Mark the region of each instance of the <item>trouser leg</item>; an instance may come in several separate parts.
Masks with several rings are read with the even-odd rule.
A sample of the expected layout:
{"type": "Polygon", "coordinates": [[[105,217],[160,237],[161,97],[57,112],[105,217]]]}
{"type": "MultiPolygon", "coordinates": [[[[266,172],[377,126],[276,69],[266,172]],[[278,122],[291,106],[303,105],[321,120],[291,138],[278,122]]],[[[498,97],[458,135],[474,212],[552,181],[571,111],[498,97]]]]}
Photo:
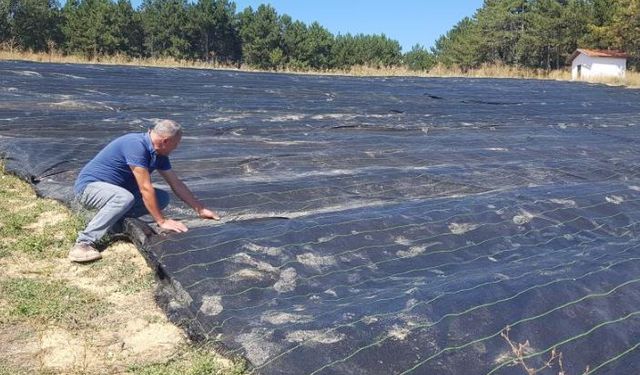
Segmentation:
{"type": "MultiPolygon", "coordinates": [[[[149,213],[144,204],[143,200],[141,196],[134,196],[135,201],[132,207],[125,215],[127,217],[139,217],[145,215],[149,213]]],[[[170,197],[169,193],[161,189],[155,188],[156,198],[157,203],[160,210],[162,210],[167,207],[170,201],[170,197]]]]}
{"type": "Polygon", "coordinates": [[[83,243],[94,244],[102,238],[114,224],[124,216],[134,205],[134,196],[127,190],[121,187],[111,184],[103,182],[94,182],[87,185],[80,197],[80,203],[87,208],[97,208],[98,212],[89,223],[84,230],[79,233],[76,243],[83,243]]]}

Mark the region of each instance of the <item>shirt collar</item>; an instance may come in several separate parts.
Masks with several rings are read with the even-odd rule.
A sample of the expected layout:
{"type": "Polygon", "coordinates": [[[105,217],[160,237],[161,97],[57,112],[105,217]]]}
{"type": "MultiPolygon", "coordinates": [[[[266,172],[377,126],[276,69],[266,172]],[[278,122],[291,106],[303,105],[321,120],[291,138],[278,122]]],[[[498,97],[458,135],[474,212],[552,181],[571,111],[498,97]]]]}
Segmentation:
{"type": "Polygon", "coordinates": [[[145,132],[143,137],[144,143],[144,144],[148,150],[152,155],[156,155],[156,150],[155,150],[151,141],[150,133],[149,132],[145,132]]]}

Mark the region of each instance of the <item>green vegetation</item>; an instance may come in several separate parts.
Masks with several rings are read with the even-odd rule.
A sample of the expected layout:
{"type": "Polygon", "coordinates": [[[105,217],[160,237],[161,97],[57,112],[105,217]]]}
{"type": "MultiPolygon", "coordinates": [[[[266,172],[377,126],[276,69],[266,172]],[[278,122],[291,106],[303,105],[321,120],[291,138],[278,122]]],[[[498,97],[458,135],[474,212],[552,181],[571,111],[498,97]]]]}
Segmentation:
{"type": "Polygon", "coordinates": [[[617,49],[625,51],[631,55],[629,65],[637,70],[640,69],[640,0],[486,0],[483,6],[473,17],[463,19],[451,30],[437,41],[433,50],[437,62],[446,66],[454,66],[464,69],[474,69],[486,64],[495,64],[547,70],[562,68],[576,48],[617,49]]]}
{"type": "Polygon", "coordinates": [[[146,289],[152,289],[155,285],[154,277],[152,273],[142,273],[138,272],[139,265],[133,264],[128,258],[115,258],[109,265],[105,266],[105,262],[97,262],[89,265],[88,270],[88,274],[94,274],[97,278],[101,273],[113,280],[117,280],[118,285],[114,292],[130,295],[138,293],[146,289]]]}
{"type": "Polygon", "coordinates": [[[52,200],[38,198],[29,184],[6,173],[0,159],[0,274],[0,359],[0,375],[19,374],[95,374],[128,372],[138,374],[241,374],[244,370],[243,362],[224,359],[202,344],[189,344],[154,302],[154,274],[137,250],[130,244],[119,242],[108,244],[103,261],[81,266],[68,261],[66,257],[83,219],[73,214],[61,204],[52,200]],[[130,341],[131,337],[148,337],[148,339],[130,341]]]}
{"type": "Polygon", "coordinates": [[[471,17],[465,18],[439,39],[430,51],[419,45],[403,55],[399,43],[382,35],[334,35],[316,22],[309,25],[280,14],[270,5],[261,5],[255,10],[249,7],[237,13],[235,3],[228,0],[145,0],[139,9],[134,9],[128,0],[69,0],[61,9],[55,0],[0,0],[0,43],[6,49],[53,53],[78,54],[90,59],[102,56],[126,56],[130,58],[169,58],[226,65],[245,65],[262,69],[314,70],[347,69],[356,66],[383,68],[402,66],[414,71],[427,71],[437,65],[468,70],[491,64],[550,70],[562,68],[576,47],[626,50],[632,55],[630,66],[640,69],[640,0],[489,0],[471,17]]]}
{"type": "MultiPolygon", "coordinates": [[[[72,243],[80,224],[80,219],[62,212],[53,214],[57,210],[61,210],[62,206],[56,202],[48,200],[35,200],[30,187],[24,182],[9,176],[0,168],[0,211],[4,213],[0,217],[0,258],[16,256],[25,261],[51,260],[64,255],[72,243]]],[[[58,280],[50,280],[28,277],[5,277],[0,280],[0,294],[3,302],[0,308],[0,325],[21,321],[43,324],[55,323],[65,326],[76,326],[79,322],[90,321],[94,316],[104,313],[108,305],[100,301],[92,294],[58,280]]],[[[47,274],[46,268],[40,272],[47,274]]]]}
{"type": "Polygon", "coordinates": [[[212,355],[210,350],[196,348],[177,358],[173,358],[165,363],[150,364],[139,366],[132,366],[128,369],[128,373],[139,375],[233,375],[239,375],[244,374],[246,370],[243,362],[239,361],[231,367],[222,367],[216,356],[212,355]]]}
{"type": "Polygon", "coordinates": [[[0,360],[0,375],[25,375],[29,373],[25,370],[16,368],[16,367],[2,363],[2,360],[0,360]]]}
{"type": "Polygon", "coordinates": [[[7,302],[0,310],[0,319],[10,321],[15,319],[32,320],[43,323],[56,323],[74,327],[78,322],[89,321],[94,317],[107,311],[107,305],[99,301],[97,297],[76,287],[69,286],[61,281],[44,281],[36,279],[21,277],[0,280],[0,291],[7,302]]]}
{"type": "Polygon", "coordinates": [[[620,49],[631,53],[630,67],[640,70],[640,0],[486,0],[473,16],[465,18],[437,40],[435,46],[429,50],[419,45],[403,55],[399,43],[383,35],[334,35],[317,22],[308,25],[285,14],[280,14],[269,4],[236,12],[236,4],[229,0],[144,0],[139,9],[134,9],[128,0],[68,0],[62,8],[55,0],[0,0],[0,47],[5,50],[15,50],[54,54],[80,55],[88,59],[121,55],[128,59],[170,59],[228,66],[245,66],[271,70],[348,70],[359,65],[382,69],[402,67],[412,71],[428,71],[436,66],[467,70],[495,64],[527,69],[562,69],[575,48],[620,49]]]}
{"type": "Polygon", "coordinates": [[[134,9],[128,0],[68,0],[62,9],[55,0],[0,0],[0,43],[4,49],[81,55],[89,59],[105,56],[200,61],[221,65],[241,65],[270,70],[348,70],[356,65],[378,68],[402,67],[414,71],[427,71],[437,65],[465,70],[478,68],[489,63],[533,69],[560,69],[567,63],[567,59],[576,48],[621,49],[633,55],[629,66],[640,69],[640,0],[487,0],[473,16],[465,18],[439,39],[430,51],[419,45],[403,55],[399,43],[383,35],[334,35],[317,22],[307,25],[284,14],[280,15],[271,5],[261,5],[255,10],[249,7],[237,13],[233,0],[144,0],[139,9],[134,9]]]}
{"type": "Polygon", "coordinates": [[[139,9],[133,9],[129,0],[68,0],[62,9],[55,0],[0,0],[0,43],[5,50],[14,50],[81,55],[89,59],[105,56],[123,55],[129,58],[144,58],[201,61],[225,65],[245,65],[262,69],[325,70],[336,67],[345,68],[355,64],[386,67],[400,65],[402,56],[399,43],[382,35],[333,35],[317,22],[307,25],[286,15],[279,15],[272,6],[261,5],[255,10],[249,7],[238,13],[234,2],[227,0],[144,0],[139,9]]]}
{"type": "Polygon", "coordinates": [[[25,188],[25,183],[17,179],[2,175],[0,179],[0,212],[4,212],[0,217],[0,258],[7,256],[12,253],[28,254],[37,259],[44,259],[56,257],[61,255],[61,249],[66,249],[72,245],[81,224],[80,218],[71,215],[55,214],[50,214],[62,207],[59,203],[49,200],[33,200],[33,192],[25,188]]]}

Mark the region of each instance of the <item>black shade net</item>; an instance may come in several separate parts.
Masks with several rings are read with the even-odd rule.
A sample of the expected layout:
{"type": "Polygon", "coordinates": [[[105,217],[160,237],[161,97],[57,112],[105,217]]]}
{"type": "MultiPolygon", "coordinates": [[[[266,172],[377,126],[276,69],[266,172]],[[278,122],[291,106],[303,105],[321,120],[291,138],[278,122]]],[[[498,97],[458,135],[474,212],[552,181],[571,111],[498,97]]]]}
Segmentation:
{"type": "MultiPolygon", "coordinates": [[[[214,341],[229,353],[245,356],[258,374],[523,374],[523,366],[514,364],[511,348],[501,333],[507,326],[512,343],[530,342],[523,361],[532,368],[543,366],[556,347],[567,373],[629,374],[640,373],[640,91],[579,83],[511,79],[365,78],[127,67],[89,66],[2,62],[0,66],[0,147],[7,169],[33,182],[38,194],[72,203],[71,187],[79,169],[109,141],[128,132],[144,131],[160,118],[173,118],[185,126],[185,137],[171,159],[175,171],[207,206],[222,213],[222,222],[198,220],[188,208],[174,199],[168,215],[185,221],[191,230],[183,234],[151,234],[137,221],[128,226],[129,233],[165,282],[164,306],[171,319],[182,324],[192,336],[214,341]]],[[[157,186],[165,187],[158,175],[153,176],[157,186]]],[[[549,371],[558,374],[557,360],[549,371]]]]}

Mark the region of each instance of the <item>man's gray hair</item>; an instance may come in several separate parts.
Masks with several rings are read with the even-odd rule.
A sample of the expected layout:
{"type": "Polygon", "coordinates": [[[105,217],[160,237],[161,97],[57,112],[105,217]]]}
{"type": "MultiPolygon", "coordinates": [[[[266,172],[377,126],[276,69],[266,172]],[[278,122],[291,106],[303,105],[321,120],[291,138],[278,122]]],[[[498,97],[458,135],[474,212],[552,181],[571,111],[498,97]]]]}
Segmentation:
{"type": "Polygon", "coordinates": [[[155,126],[153,127],[153,131],[157,134],[163,137],[170,138],[177,136],[182,136],[182,126],[175,121],[168,119],[164,119],[156,122],[155,126]]]}

